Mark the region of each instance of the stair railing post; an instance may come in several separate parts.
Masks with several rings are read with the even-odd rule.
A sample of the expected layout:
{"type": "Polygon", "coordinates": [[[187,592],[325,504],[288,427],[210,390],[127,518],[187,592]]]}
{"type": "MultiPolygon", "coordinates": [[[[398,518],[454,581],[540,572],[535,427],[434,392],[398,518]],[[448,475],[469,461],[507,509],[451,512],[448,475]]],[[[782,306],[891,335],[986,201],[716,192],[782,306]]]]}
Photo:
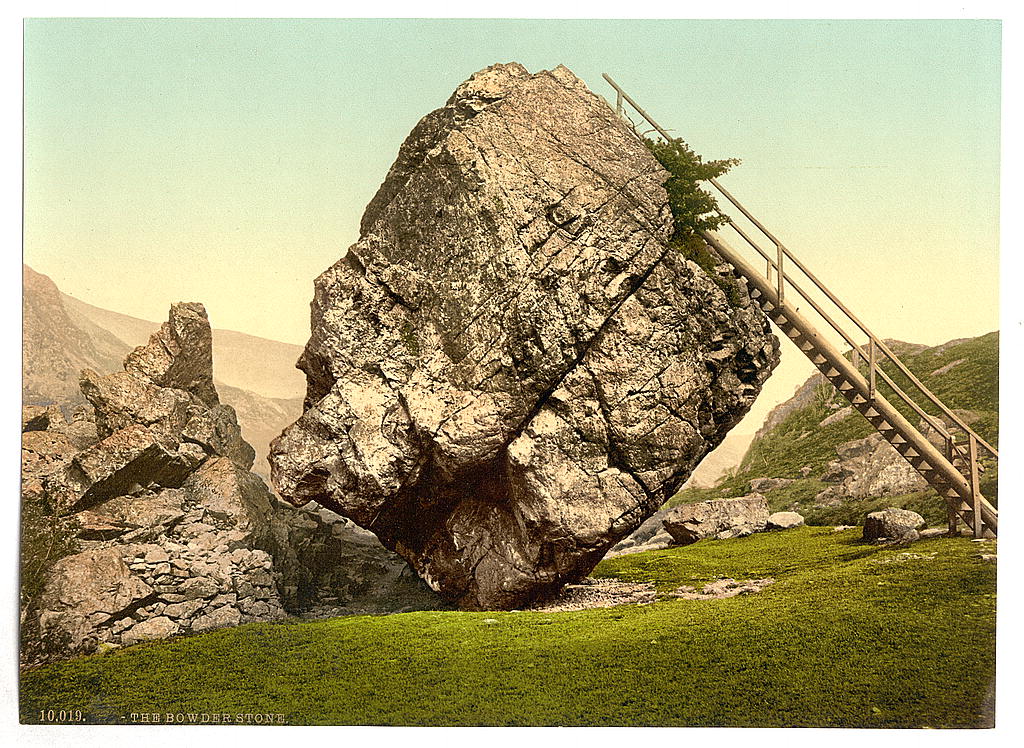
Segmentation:
{"type": "Polygon", "coordinates": [[[876,383],[876,376],[875,372],[876,362],[876,352],[874,338],[869,339],[869,400],[874,401],[875,397],[876,383]]]}
{"type": "Polygon", "coordinates": [[[620,119],[623,115],[623,100],[621,91],[616,88],[616,112],[620,119]]]}
{"type": "Polygon", "coordinates": [[[784,249],[782,243],[776,242],[777,254],[777,284],[778,304],[781,310],[784,306],[784,280],[785,278],[783,268],[784,249]]]}
{"type": "Polygon", "coordinates": [[[972,432],[969,437],[970,481],[974,530],[974,534],[975,538],[982,538],[984,530],[981,514],[981,495],[979,481],[977,441],[972,432]]]}

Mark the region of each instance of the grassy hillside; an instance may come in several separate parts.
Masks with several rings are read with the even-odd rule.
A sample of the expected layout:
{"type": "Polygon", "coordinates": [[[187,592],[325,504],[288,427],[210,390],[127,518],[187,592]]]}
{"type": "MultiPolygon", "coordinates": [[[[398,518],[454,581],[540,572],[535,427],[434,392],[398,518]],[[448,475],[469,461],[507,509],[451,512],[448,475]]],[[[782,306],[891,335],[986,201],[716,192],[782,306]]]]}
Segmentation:
{"type": "Polygon", "coordinates": [[[142,645],[28,672],[22,677],[21,716],[36,723],[43,708],[81,709],[87,722],[127,722],[132,713],[283,713],[288,724],[816,726],[851,727],[969,727],[989,725],[994,667],[995,567],[977,557],[984,547],[965,539],[935,539],[916,543],[910,550],[859,544],[856,532],[835,533],[820,527],[630,555],[601,563],[594,575],[652,582],[662,591],[723,577],[774,577],[777,582],[759,594],[722,600],[662,600],[651,605],[569,612],[433,612],[244,626],[181,639],[142,645]]]}
{"type": "MultiPolygon", "coordinates": [[[[773,510],[795,509],[804,513],[810,523],[839,524],[860,522],[866,512],[889,506],[905,506],[923,514],[932,524],[944,524],[945,507],[933,491],[849,503],[840,507],[814,509],[814,496],[826,486],[819,480],[829,462],[837,457],[835,446],[874,433],[869,423],[858,413],[823,426],[822,422],[849,403],[821,377],[812,392],[805,392],[792,410],[780,405],[782,417],[767,430],[759,432],[736,471],[711,488],[686,488],[669,502],[669,506],[714,498],[734,497],[749,493],[751,479],[769,477],[794,479],[794,484],[766,493],[773,510]]],[[[986,335],[930,348],[902,345],[896,351],[914,374],[950,408],[968,410],[972,428],[993,444],[998,444],[998,331],[986,335]]],[[[997,472],[992,465],[982,477],[982,492],[995,504],[997,500],[997,472]]],[[[915,425],[921,419],[891,396],[889,388],[881,384],[879,390],[915,425]]],[[[888,365],[882,366],[906,392],[914,391],[905,377],[888,365]]],[[[927,411],[936,415],[939,410],[929,405],[927,411]]]]}

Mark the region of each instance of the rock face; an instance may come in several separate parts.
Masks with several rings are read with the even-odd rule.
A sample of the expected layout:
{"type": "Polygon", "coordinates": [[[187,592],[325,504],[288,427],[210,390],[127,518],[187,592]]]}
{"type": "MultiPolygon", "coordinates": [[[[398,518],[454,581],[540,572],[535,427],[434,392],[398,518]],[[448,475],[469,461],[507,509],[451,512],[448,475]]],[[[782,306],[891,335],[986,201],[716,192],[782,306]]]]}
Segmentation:
{"type": "Polygon", "coordinates": [[[839,458],[829,463],[827,471],[822,477],[823,481],[836,484],[826,488],[815,497],[819,505],[835,505],[847,500],[896,495],[924,490],[929,486],[924,479],[895,448],[879,434],[875,433],[864,438],[841,444],[835,448],[839,458]]]}
{"type": "Polygon", "coordinates": [[[80,384],[92,407],[77,410],[69,423],[54,409],[27,407],[23,415],[23,597],[22,602],[23,662],[36,663],[113,646],[250,622],[276,620],[290,613],[336,614],[438,607],[442,603],[398,556],[382,547],[375,537],[325,509],[292,507],[279,501],[250,469],[254,451],[241,437],[232,408],[221,404],[213,384],[209,323],[200,304],[176,304],[162,329],[127,357],[124,370],[105,377],[85,370],[80,384]]]}
{"type": "Polygon", "coordinates": [[[674,508],[663,519],[664,528],[678,545],[688,545],[705,538],[725,539],[749,535],[766,529],[769,515],[766,498],[758,493],[734,499],[720,499],[683,505],[674,508]]]}
{"type": "Polygon", "coordinates": [[[566,583],[582,579],[607,550],[659,507],[748,409],[776,363],[778,346],[761,312],[745,297],[735,307],[711,277],[667,244],[673,226],[660,166],[606,105],[564,67],[532,75],[515,63],[490,67],[461,84],[447,103],[418,122],[362,219],[360,240],[315,282],[311,337],[298,364],[308,377],[304,415],[271,446],[272,477],[281,495],[298,505],[313,500],[366,527],[401,554],[443,596],[468,609],[514,608],[552,594],[566,583]]]}
{"type": "Polygon", "coordinates": [[[868,514],[865,520],[863,531],[863,540],[875,541],[907,542],[919,539],[918,529],[924,527],[926,523],[922,516],[912,511],[895,508],[888,508],[882,511],[868,514]]]}

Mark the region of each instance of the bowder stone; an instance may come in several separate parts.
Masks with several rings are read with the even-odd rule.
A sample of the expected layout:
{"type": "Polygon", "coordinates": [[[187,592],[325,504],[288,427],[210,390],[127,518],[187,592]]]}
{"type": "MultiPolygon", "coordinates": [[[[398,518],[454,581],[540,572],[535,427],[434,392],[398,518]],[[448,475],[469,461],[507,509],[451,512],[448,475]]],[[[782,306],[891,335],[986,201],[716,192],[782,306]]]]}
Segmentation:
{"type": "Polygon", "coordinates": [[[740,287],[733,293],[668,242],[674,228],[664,185],[667,175],[636,135],[566,67],[534,74],[512,63],[492,66],[461,84],[446,104],[417,123],[362,218],[360,239],[315,281],[310,338],[298,364],[308,377],[304,413],[271,447],[272,478],[281,495],[298,506],[313,500],[371,531],[402,556],[442,596],[466,609],[511,609],[551,596],[567,583],[581,581],[611,547],[656,511],[747,411],[778,360],[778,345],[763,314],[740,287]]]}

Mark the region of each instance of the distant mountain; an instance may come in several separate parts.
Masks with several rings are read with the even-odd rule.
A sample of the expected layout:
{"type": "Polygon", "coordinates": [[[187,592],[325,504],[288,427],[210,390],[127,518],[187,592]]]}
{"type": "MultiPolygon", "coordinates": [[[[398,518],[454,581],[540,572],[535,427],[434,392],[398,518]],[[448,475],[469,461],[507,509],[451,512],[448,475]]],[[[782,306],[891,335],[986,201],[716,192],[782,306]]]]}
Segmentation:
{"type": "Polygon", "coordinates": [[[23,398],[28,403],[43,403],[56,402],[72,404],[85,402],[78,388],[79,372],[86,367],[106,372],[119,368],[126,345],[106,331],[92,327],[84,329],[74,323],[63,302],[62,295],[50,278],[23,265],[23,398]]]}
{"type": "MultiPolygon", "coordinates": [[[[772,409],[734,473],[725,475],[711,487],[690,484],[670,501],[669,505],[750,494],[753,480],[768,499],[773,511],[791,509],[804,513],[810,523],[843,524],[861,520],[865,512],[891,505],[912,508],[938,524],[944,516],[944,505],[932,489],[918,486],[906,493],[905,461],[893,450],[864,440],[876,432],[819,373],[807,380],[790,399],[772,409]],[[874,495],[847,495],[856,481],[848,480],[853,470],[869,473],[874,469],[884,473],[878,481],[862,480],[859,486],[872,485],[874,495]]],[[[885,341],[917,377],[950,408],[991,444],[998,443],[998,331],[975,338],[957,339],[935,347],[892,341],[885,341]]],[[[997,499],[997,471],[992,464],[982,478],[982,492],[992,501],[997,499]]],[[[906,392],[914,392],[909,382],[887,365],[883,367],[906,392]]],[[[891,397],[887,398],[915,425],[922,419],[891,397]]],[[[880,392],[888,397],[887,387],[880,385],[880,392]]],[[[926,410],[935,415],[938,411],[930,405],[926,410]]]]}
{"type": "MultiPolygon", "coordinates": [[[[93,306],[62,293],[50,278],[23,265],[24,303],[23,343],[23,400],[30,404],[56,403],[70,408],[86,402],[78,387],[79,372],[86,366],[104,374],[120,369],[125,355],[137,346],[145,344],[160,324],[93,306]]],[[[243,436],[256,450],[257,456],[253,471],[269,477],[267,458],[270,441],[301,414],[305,383],[304,375],[294,367],[302,347],[231,331],[214,329],[213,333],[214,373],[221,400],[236,409],[243,436]]]]}

